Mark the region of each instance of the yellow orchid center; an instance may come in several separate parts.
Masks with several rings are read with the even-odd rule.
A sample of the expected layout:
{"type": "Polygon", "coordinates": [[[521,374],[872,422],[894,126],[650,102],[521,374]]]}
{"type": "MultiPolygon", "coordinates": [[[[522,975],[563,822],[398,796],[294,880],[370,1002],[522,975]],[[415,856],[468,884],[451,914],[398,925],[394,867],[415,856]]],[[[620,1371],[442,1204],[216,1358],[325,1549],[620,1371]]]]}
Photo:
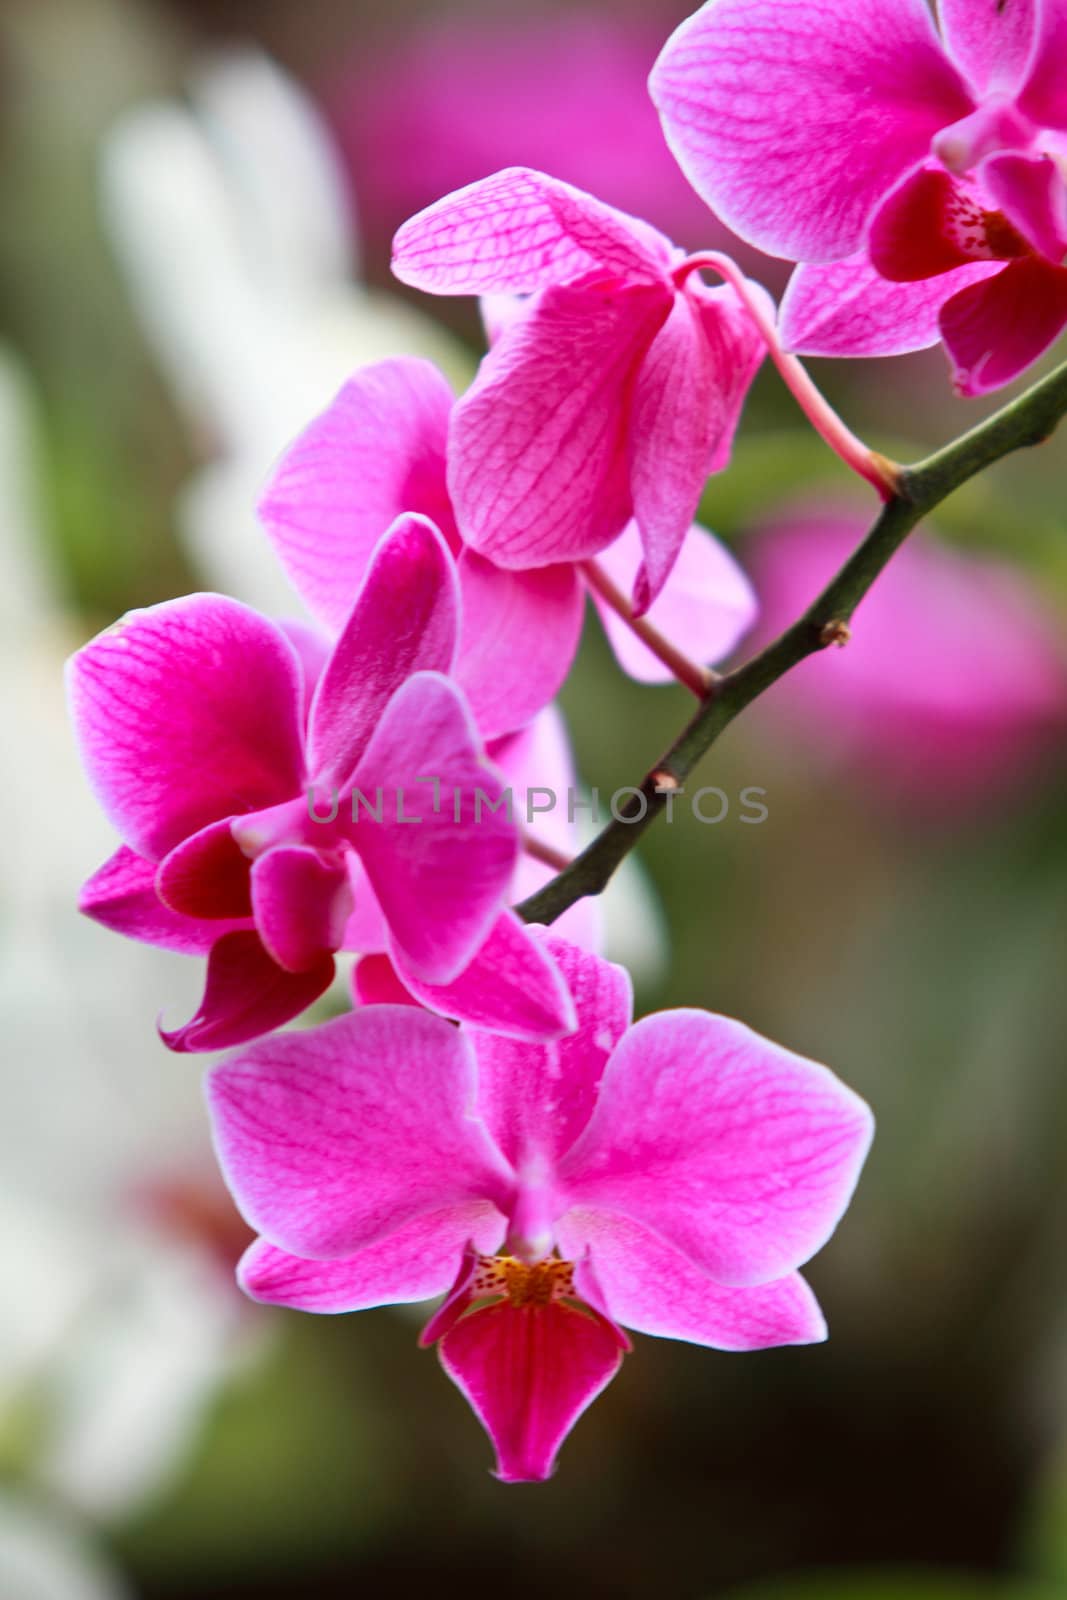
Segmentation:
{"type": "Polygon", "coordinates": [[[530,1266],[511,1255],[479,1257],[471,1287],[473,1299],[506,1298],[513,1307],[544,1306],[561,1299],[575,1297],[573,1264],[558,1258],[548,1258],[530,1266]]]}

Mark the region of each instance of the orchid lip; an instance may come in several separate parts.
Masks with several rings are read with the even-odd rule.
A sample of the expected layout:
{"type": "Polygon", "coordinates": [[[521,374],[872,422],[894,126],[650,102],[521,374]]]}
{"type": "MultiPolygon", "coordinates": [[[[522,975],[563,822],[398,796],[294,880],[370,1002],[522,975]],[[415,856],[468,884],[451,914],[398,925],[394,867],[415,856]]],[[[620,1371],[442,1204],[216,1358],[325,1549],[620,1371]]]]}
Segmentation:
{"type": "Polygon", "coordinates": [[[479,1257],[470,1286],[471,1299],[496,1298],[506,1299],[512,1307],[520,1308],[544,1306],[562,1299],[576,1299],[573,1263],[553,1256],[531,1264],[510,1253],[510,1246],[505,1245],[506,1254],[490,1257],[479,1257]]]}

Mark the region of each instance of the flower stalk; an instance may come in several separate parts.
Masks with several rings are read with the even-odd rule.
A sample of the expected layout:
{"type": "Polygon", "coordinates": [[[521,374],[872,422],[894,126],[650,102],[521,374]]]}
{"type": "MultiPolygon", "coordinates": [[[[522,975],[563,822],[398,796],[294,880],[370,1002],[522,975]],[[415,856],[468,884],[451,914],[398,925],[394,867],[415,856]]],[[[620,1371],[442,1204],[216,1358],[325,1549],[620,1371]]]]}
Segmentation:
{"type": "Polygon", "coordinates": [[[775,325],[764,302],[753,290],[750,282],[730,258],[716,252],[702,252],[688,258],[678,272],[713,270],[732,287],[744,304],[766,345],[772,361],[809,422],[822,439],[847,466],[875,488],[883,500],[889,500],[897,490],[902,467],[871,449],[851,431],[825,398],[800,361],[782,350],[775,325]]]}
{"type": "Polygon", "coordinates": [[[583,571],[589,585],[626,624],[633,634],[665,665],[675,678],[701,702],[705,701],[713,691],[719,675],[712,670],[692,660],[645,617],[635,617],[632,605],[601,564],[594,560],[588,560],[583,565],[583,571]]]}
{"type": "Polygon", "coordinates": [[[806,657],[839,641],[855,610],[901,544],[928,513],[969,480],[1013,451],[1043,443],[1067,413],[1067,363],[952,443],[916,464],[900,468],[897,488],[854,553],[802,616],[757,655],[719,678],[715,695],[702,706],[638,788],[644,804],[636,798],[621,821],[613,819],[564,872],[517,907],[525,921],[550,924],[579,899],[600,893],[641,836],[665,808],[671,783],[676,793],[722,732],[744,709],[806,657]]]}

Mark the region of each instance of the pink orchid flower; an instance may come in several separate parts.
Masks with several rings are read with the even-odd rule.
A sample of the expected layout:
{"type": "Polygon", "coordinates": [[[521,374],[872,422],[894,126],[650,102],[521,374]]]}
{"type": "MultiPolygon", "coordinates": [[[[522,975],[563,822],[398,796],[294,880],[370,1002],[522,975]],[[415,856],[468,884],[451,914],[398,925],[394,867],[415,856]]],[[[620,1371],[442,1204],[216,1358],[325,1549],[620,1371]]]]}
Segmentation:
{"type": "Polygon", "coordinates": [[[449,678],[459,630],[458,588],[453,560],[433,525],[414,515],[400,520],[370,556],[366,579],[331,652],[308,629],[287,632],[236,601],[203,593],[133,613],[79,651],[68,666],[71,708],[84,766],[124,844],[83,889],[80,909],[105,925],[138,939],[208,957],[204,1000],[190,1023],[162,1037],[176,1050],[208,1050],[239,1043],[290,1020],[323,993],[333,979],[335,952],[363,948],[368,916],[396,966],[440,1010],[529,1036],[557,1036],[573,1022],[570,1001],[558,971],[504,902],[518,853],[518,832],[501,802],[503,781],[486,760],[463,696],[449,678]]]}
{"type": "Polygon", "coordinates": [[[504,1481],[543,1480],[573,1423],[616,1373],[629,1342],[621,1327],[732,1351],[822,1340],[826,1331],[816,1300],[796,1269],[826,1242],[847,1205],[872,1136],[870,1110],[826,1069],[764,1040],[738,1022],[692,1009],[660,1013],[631,1026],[631,988],[626,971],[553,936],[543,936],[576,999],[579,1030],[554,1046],[519,1044],[405,1007],[373,1006],[310,1031],[263,1040],[213,1071],[207,1091],[223,1172],[245,1217],[260,1235],[238,1269],[243,1287],[257,1300],[319,1312],[345,1312],[448,1295],[423,1333],[490,1433],[504,1481]]]}
{"type": "Polygon", "coordinates": [[[460,532],[469,548],[501,567],[520,570],[588,559],[608,547],[635,519],[644,555],[634,589],[635,610],[644,615],[663,588],[689,531],[708,475],[726,466],[744,398],[764,353],[763,339],[733,287],[706,288],[697,275],[699,258],[689,259],[658,231],[569,185],[529,169],[511,167],[444,198],[403,224],[394,241],[393,272],[411,286],[436,293],[532,296],[522,313],[508,318],[470,390],[455,407],[449,429],[449,488],[460,532]]]}
{"type": "MultiPolygon", "coordinates": [[[[489,742],[486,753],[503,775],[513,796],[514,813],[527,827],[527,834],[565,859],[575,856],[581,843],[571,797],[577,794],[578,782],[566,726],[557,706],[549,706],[522,730],[489,742]]],[[[499,975],[483,953],[464,984],[444,996],[397,967],[390,954],[387,925],[379,910],[375,927],[373,902],[369,889],[360,928],[361,954],[353,969],[351,988],[356,1005],[384,1003],[422,1005],[454,1016],[456,989],[461,996],[463,1021],[477,1025],[480,1019],[475,1009],[479,1002],[473,979],[484,977],[487,983],[484,1025],[493,1026],[492,1017],[500,1012],[499,975]]],[[[583,897],[556,920],[554,932],[586,949],[602,953],[605,921],[599,897],[583,897]]],[[[559,870],[526,851],[522,852],[509,891],[510,901],[518,903],[545,885],[559,870]]]]}
{"type": "MultiPolygon", "coordinates": [[[[857,612],[847,648],[823,652],[804,661],[768,698],[766,714],[776,722],[776,736],[802,740],[806,766],[817,749],[830,762],[845,762],[882,793],[905,798],[925,814],[944,812],[954,820],[1025,790],[1026,781],[1062,741],[1067,722],[1067,653],[1062,642],[1063,625],[1017,567],[916,534],[897,554],[857,612]]],[[[863,514],[842,505],[801,502],[784,508],[761,529],[751,548],[770,637],[800,615],[858,545],[866,525],[863,514]]]]}
{"type": "Polygon", "coordinates": [[[801,261],[782,305],[782,335],[787,346],[814,355],[890,355],[945,341],[961,394],[978,395],[1007,383],[1041,355],[1067,324],[1067,0],[941,0],[939,36],[924,0],[711,0],[668,41],[649,83],[673,151],[696,190],[740,236],[773,254],[801,261]]]}
{"type": "MultiPolygon", "coordinates": [[[[333,634],[342,626],[380,534],[403,512],[422,513],[439,527],[457,561],[463,620],[455,673],[485,738],[515,732],[558,693],[575,656],[582,624],[586,587],[580,568],[572,561],[519,571],[501,565],[463,544],[449,493],[447,455],[450,420],[458,408],[447,380],[432,363],[413,357],[398,357],[358,370],[324,413],[311,423],[282,458],[262,498],[259,514],[295,588],[318,621],[333,634]]],[[[670,581],[650,611],[647,620],[695,660],[718,661],[729,653],[754,620],[757,602],[747,578],[724,548],[701,528],[690,529],[670,581]]],[[[593,596],[621,666],[640,681],[665,682],[671,674],[595,591],[593,596]]],[[[641,561],[641,539],[632,523],[601,559],[609,578],[623,591],[630,589],[641,561]]]]}

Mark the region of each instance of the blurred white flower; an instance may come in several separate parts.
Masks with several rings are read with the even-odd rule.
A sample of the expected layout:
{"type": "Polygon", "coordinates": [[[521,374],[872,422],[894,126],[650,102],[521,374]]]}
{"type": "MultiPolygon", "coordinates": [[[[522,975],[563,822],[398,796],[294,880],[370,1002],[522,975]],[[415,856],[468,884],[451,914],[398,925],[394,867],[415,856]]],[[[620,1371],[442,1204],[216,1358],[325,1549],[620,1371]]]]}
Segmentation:
{"type": "Polygon", "coordinates": [[[459,381],[466,381],[470,362],[442,328],[394,296],[367,290],[356,282],[355,232],[334,147],[308,98],[264,56],[242,52],[204,64],[186,103],[156,102],[133,109],[111,130],[101,153],[102,214],[146,333],[208,463],[188,485],[178,509],[179,527],[191,553],[212,584],[273,613],[302,611],[254,517],[255,502],[276,456],[358,366],[401,352],[429,356],[459,381]]]}
{"type": "MultiPolygon", "coordinates": [[[[158,102],[129,111],[105,142],[101,164],[104,219],[142,323],[196,438],[217,456],[187,485],[178,510],[180,530],[197,565],[212,585],[276,615],[303,612],[255,517],[255,502],[276,456],[327,402],[356,367],[399,353],[431,357],[460,385],[470,376],[468,358],[443,329],[392,295],[369,291],[356,283],[356,231],[334,147],[310,101],[271,61],[255,53],[240,53],[204,64],[186,105],[158,102]]],[[[662,977],[666,946],[663,922],[653,891],[635,862],[627,862],[603,898],[606,951],[649,984],[662,977]]]]}
{"type": "Polygon", "coordinates": [[[54,600],[27,464],[33,461],[32,417],[24,384],[0,351],[0,709],[10,758],[0,793],[0,825],[17,846],[0,859],[0,1010],[6,1026],[0,1128],[0,1280],[5,1284],[0,1330],[0,1425],[30,1397],[41,1429],[31,1471],[84,1509],[108,1514],[156,1490],[181,1459],[221,1381],[246,1348],[245,1308],[222,1258],[231,1242],[225,1196],[219,1199],[196,1071],[165,1052],[152,1027],[154,1013],[193,1007],[198,977],[193,962],[117,938],[78,916],[76,889],[114,845],[79,770],[63,704],[62,660],[75,642],[54,600]]]}
{"type": "Polygon", "coordinates": [[[88,1544],[79,1530],[55,1513],[4,1493],[0,1498],[0,1572],[3,1576],[3,1600],[132,1600],[131,1592],[88,1544]]]}

